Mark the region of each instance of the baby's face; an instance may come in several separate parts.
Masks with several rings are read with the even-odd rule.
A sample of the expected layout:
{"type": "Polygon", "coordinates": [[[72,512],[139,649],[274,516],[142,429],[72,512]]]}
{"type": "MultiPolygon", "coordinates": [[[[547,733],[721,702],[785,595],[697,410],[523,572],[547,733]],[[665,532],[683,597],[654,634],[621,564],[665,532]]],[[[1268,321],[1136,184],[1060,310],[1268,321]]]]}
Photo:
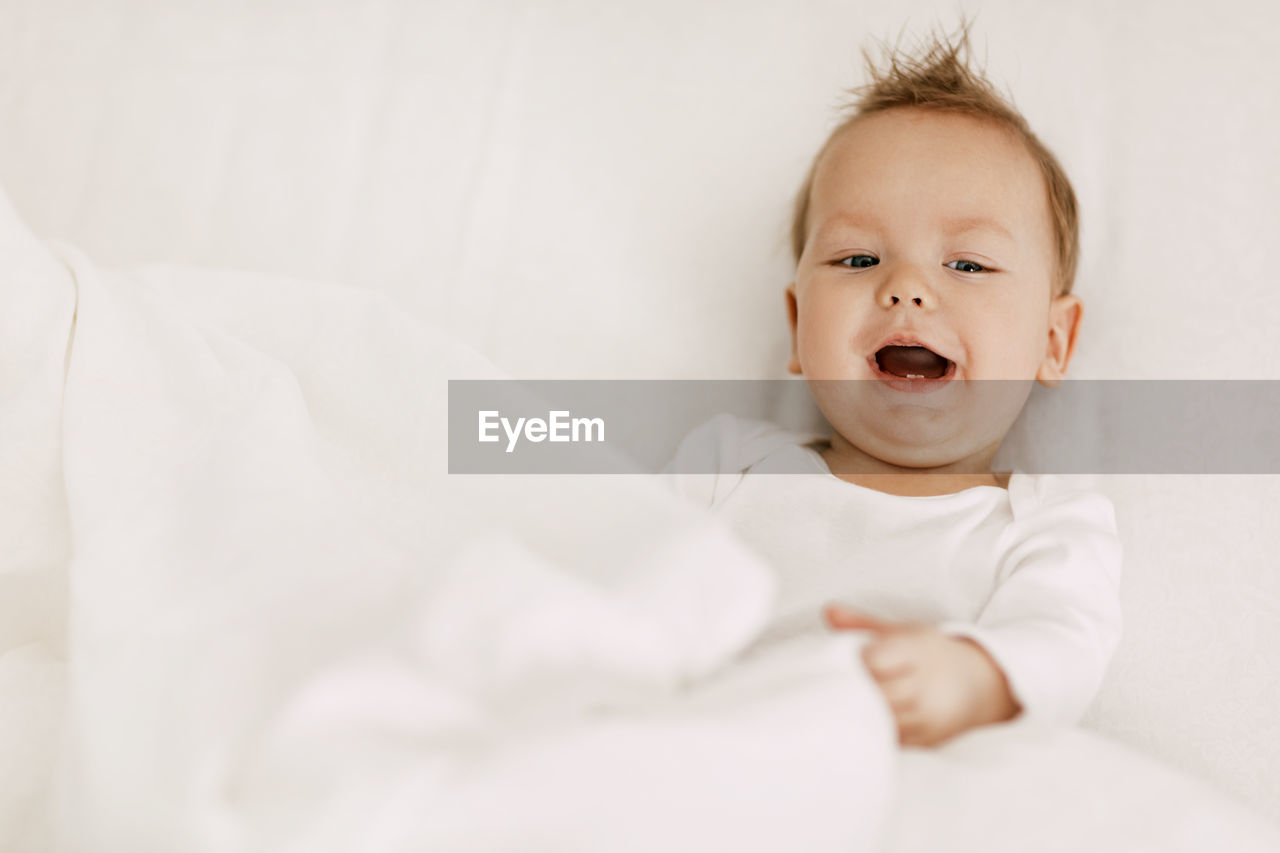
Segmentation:
{"type": "Polygon", "coordinates": [[[1053,298],[1054,242],[1043,176],[1024,145],[1001,129],[967,116],[901,108],[866,116],[835,138],[818,166],[811,192],[806,246],[787,294],[793,346],[789,369],[813,380],[861,379],[871,382],[815,384],[815,397],[835,429],[862,449],[892,464],[916,467],[948,464],[995,449],[1023,406],[1033,378],[1051,385],[1063,375],[1072,351],[1080,314],[1080,301],[1072,295],[1053,298]],[[1024,380],[1020,382],[972,383],[958,380],[1024,380]]]}

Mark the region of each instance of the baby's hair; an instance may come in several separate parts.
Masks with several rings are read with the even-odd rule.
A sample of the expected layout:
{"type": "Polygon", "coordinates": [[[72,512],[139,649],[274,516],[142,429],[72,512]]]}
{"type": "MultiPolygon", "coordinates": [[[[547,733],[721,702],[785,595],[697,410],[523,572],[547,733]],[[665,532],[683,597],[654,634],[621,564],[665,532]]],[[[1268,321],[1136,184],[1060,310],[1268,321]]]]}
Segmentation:
{"type": "Polygon", "coordinates": [[[1021,113],[993,87],[981,71],[974,72],[968,65],[970,23],[963,19],[956,43],[934,37],[917,56],[904,55],[896,50],[888,51],[888,69],[880,70],[864,46],[862,51],[872,81],[848,91],[856,99],[844,108],[850,113],[832,132],[815,157],[795,201],[791,230],[791,249],[798,265],[807,241],[810,192],[818,164],[838,133],[865,116],[900,106],[963,114],[988,121],[1008,130],[1025,143],[1045,179],[1055,241],[1055,294],[1069,293],[1073,285],[1079,250],[1079,226],[1077,201],[1069,179],[1054,154],[1033,134],[1021,113]]]}

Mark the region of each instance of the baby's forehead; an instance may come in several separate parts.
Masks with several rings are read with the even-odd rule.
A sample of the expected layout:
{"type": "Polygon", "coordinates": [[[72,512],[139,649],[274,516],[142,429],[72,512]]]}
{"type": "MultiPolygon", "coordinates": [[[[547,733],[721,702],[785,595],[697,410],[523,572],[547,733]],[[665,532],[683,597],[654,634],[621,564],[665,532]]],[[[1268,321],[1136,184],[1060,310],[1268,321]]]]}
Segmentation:
{"type": "Polygon", "coordinates": [[[1038,176],[1035,160],[1025,139],[1009,127],[990,119],[959,113],[927,109],[899,107],[856,117],[834,131],[823,151],[818,171],[829,162],[844,165],[861,162],[871,169],[883,168],[879,164],[897,159],[918,159],[932,165],[952,165],[964,168],[992,168],[1038,176]]]}
{"type": "Polygon", "coordinates": [[[913,109],[897,109],[860,117],[834,133],[816,165],[811,190],[811,212],[815,217],[850,220],[865,218],[890,204],[912,213],[938,215],[949,228],[975,224],[966,220],[996,220],[1011,234],[1019,234],[1018,223],[1030,218],[1048,223],[1048,198],[1044,175],[1025,142],[1007,128],[965,115],[913,109]]]}

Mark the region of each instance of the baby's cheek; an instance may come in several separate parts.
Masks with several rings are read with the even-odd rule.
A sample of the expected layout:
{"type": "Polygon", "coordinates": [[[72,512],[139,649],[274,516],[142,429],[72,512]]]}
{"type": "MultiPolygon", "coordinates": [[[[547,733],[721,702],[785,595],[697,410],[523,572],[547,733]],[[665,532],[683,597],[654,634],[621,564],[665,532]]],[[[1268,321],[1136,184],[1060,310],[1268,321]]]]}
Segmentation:
{"type": "Polygon", "coordinates": [[[849,378],[858,361],[853,344],[855,331],[829,319],[813,321],[802,333],[799,340],[800,356],[810,378],[849,378]]]}
{"type": "Polygon", "coordinates": [[[1003,380],[1014,379],[1030,380],[1034,378],[1044,354],[1048,339],[1042,340],[1035,335],[1033,330],[1011,326],[993,326],[982,331],[980,342],[975,348],[970,367],[970,376],[974,378],[1003,380]]]}

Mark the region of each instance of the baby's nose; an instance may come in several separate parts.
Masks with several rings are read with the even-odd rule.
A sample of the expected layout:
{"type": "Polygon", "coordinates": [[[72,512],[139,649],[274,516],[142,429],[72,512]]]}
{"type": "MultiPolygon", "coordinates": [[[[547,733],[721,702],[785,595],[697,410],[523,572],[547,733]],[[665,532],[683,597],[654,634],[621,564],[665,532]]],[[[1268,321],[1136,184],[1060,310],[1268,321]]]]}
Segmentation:
{"type": "Polygon", "coordinates": [[[932,293],[924,285],[914,286],[905,286],[901,284],[886,286],[881,292],[879,301],[883,307],[888,308],[900,305],[919,308],[932,307],[934,300],[932,293]]]}
{"type": "Polygon", "coordinates": [[[877,295],[877,302],[886,309],[901,305],[910,308],[935,308],[936,297],[923,270],[912,265],[904,264],[897,268],[881,282],[877,295]]]}

